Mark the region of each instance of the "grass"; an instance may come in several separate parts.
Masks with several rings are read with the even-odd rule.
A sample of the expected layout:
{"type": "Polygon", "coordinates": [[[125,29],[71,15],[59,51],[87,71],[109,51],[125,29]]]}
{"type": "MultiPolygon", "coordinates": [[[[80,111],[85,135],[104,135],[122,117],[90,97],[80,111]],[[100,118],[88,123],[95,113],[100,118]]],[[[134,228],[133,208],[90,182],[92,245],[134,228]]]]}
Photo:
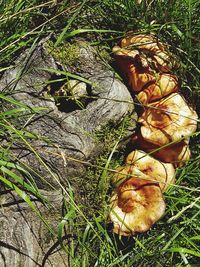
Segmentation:
{"type": "MultiPolygon", "coordinates": [[[[48,224],[44,215],[35,207],[28,194],[23,193],[28,192],[48,203],[48,199],[44,200],[32,177],[26,168],[11,155],[9,149],[0,148],[1,182],[5,185],[15,190],[18,194],[45,224],[50,234],[55,235],[68,256],[68,266],[95,266],[154,267],[176,267],[188,266],[195,267],[199,266],[199,243],[200,239],[199,228],[199,216],[200,210],[199,201],[199,159],[200,145],[198,133],[191,139],[192,159],[186,166],[177,170],[176,185],[170,188],[165,194],[167,205],[165,216],[148,232],[128,238],[120,238],[112,233],[107,223],[108,203],[110,192],[110,186],[109,179],[112,174],[109,170],[118,166],[123,160],[125,147],[118,148],[117,145],[129,124],[123,123],[117,129],[107,128],[97,134],[97,138],[106,144],[104,153],[92,163],[85,162],[89,170],[84,178],[76,177],[72,180],[67,189],[63,188],[64,200],[64,212],[56,230],[52,229],[48,224]],[[66,244],[62,239],[66,228],[68,229],[68,239],[66,244]],[[22,177],[26,177],[29,183],[24,183],[22,177]],[[22,175],[15,174],[20,170],[22,175]],[[78,180],[80,187],[76,185],[78,180]]],[[[199,0],[170,0],[166,1],[156,0],[152,1],[144,0],[139,4],[134,0],[121,1],[108,0],[76,1],[2,0],[0,8],[0,29],[1,74],[12,65],[21,52],[30,47],[33,43],[50,34],[56,35],[55,48],[62,44],[77,38],[83,38],[112,56],[111,47],[129,31],[148,32],[153,32],[158,35],[160,39],[168,43],[172,52],[177,56],[181,67],[174,72],[182,79],[182,92],[200,114],[200,82],[199,78],[200,68],[199,31],[200,25],[199,12],[200,4],[199,0]]],[[[1,140],[7,138],[11,145],[17,137],[29,147],[31,138],[36,138],[34,133],[28,133],[19,127],[13,127],[16,118],[27,113],[31,116],[42,111],[38,109],[32,110],[18,102],[12,103],[14,108],[7,111],[6,106],[11,100],[6,94],[1,94],[0,135],[1,140]]],[[[40,163],[46,168],[44,162],[40,158],[40,163]]],[[[110,65],[115,66],[111,60],[110,65]]]]}

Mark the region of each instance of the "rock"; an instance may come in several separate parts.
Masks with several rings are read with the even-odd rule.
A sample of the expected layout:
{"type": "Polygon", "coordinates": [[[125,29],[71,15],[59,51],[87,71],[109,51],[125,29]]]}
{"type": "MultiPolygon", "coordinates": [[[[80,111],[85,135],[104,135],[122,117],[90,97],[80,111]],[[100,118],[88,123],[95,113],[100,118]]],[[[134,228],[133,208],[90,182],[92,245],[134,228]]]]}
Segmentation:
{"type": "MultiPolygon", "coordinates": [[[[11,191],[7,191],[6,194],[1,194],[1,200],[3,195],[5,200],[1,203],[0,216],[0,232],[1,236],[0,245],[0,266],[25,266],[29,267],[42,266],[49,267],[55,266],[64,267],[68,266],[67,261],[67,255],[61,250],[60,246],[55,237],[54,238],[37,215],[32,212],[28,206],[20,200],[15,193],[11,191]]],[[[55,231],[60,216],[62,200],[62,195],[61,191],[55,191],[47,192],[43,191],[41,192],[46,198],[47,196],[52,208],[48,209],[36,199],[33,202],[43,215],[47,215],[47,217],[50,221],[51,226],[55,231]]]]}
{"type": "Polygon", "coordinates": [[[83,174],[84,166],[79,160],[86,161],[91,160],[100,153],[102,149],[95,136],[95,132],[99,130],[111,121],[117,124],[128,114],[133,111],[133,101],[129,92],[125,86],[115,76],[113,72],[103,65],[101,61],[96,59],[96,51],[89,46],[80,47],[80,58],[78,75],[88,80],[92,85],[91,93],[92,99],[84,109],[76,109],[70,112],[67,106],[61,111],[52,98],[48,99],[40,99],[40,93],[45,85],[52,77],[52,73],[47,72],[49,69],[58,71],[58,65],[54,59],[47,51],[42,42],[31,53],[25,52],[18,60],[13,68],[5,72],[0,81],[0,87],[2,91],[9,92],[14,99],[23,103],[32,109],[40,107],[46,109],[41,113],[37,113],[31,118],[30,113],[19,118],[17,122],[13,122],[17,127],[34,134],[37,138],[29,140],[31,147],[17,142],[13,144],[13,152],[16,157],[34,170],[37,170],[36,182],[42,189],[48,185],[39,179],[40,176],[45,177],[47,181],[55,186],[58,186],[57,181],[65,182],[65,177],[83,174]],[[25,68],[23,63],[26,62],[25,68]],[[75,161],[71,159],[75,157],[75,161]]]}
{"type": "MultiPolygon", "coordinates": [[[[6,71],[1,78],[0,83],[1,92],[5,92],[12,101],[3,103],[2,111],[16,107],[12,100],[17,101],[27,107],[22,116],[10,120],[13,126],[21,132],[12,142],[10,147],[9,137],[2,142],[2,146],[9,149],[14,159],[19,161],[30,173],[38,187],[48,194],[57,210],[61,209],[60,195],[55,197],[52,187],[60,189],[60,184],[66,187],[71,176],[83,176],[87,165],[82,162],[89,162],[101,153],[103,144],[98,142],[95,133],[111,121],[117,125],[128,114],[133,113],[134,107],[131,95],[123,83],[116,78],[114,73],[98,59],[95,49],[87,45],[79,43],[80,53],[78,70],[74,70],[67,66],[62,67],[89,81],[89,90],[81,82],[81,89],[76,89],[74,94],[87,93],[91,98],[84,108],[78,108],[70,102],[66,102],[61,108],[53,97],[47,98],[41,97],[41,93],[50,80],[64,77],[58,73],[62,65],[52,57],[44,46],[45,40],[43,40],[33,49],[25,51],[14,64],[12,68],[6,71]],[[33,111],[37,108],[44,108],[41,112],[33,111]]],[[[1,245],[0,252],[0,266],[66,266],[66,254],[61,251],[51,255],[51,249],[56,241],[52,239],[49,243],[44,241],[48,234],[41,222],[25,203],[12,201],[13,205],[7,204],[1,209],[0,218],[1,245]]],[[[53,213],[50,223],[57,227],[58,217],[53,213]]],[[[47,212],[44,207],[40,206],[41,211],[47,212]]],[[[14,196],[9,193],[6,198],[14,196]]],[[[7,199],[5,203],[11,203],[7,199]]]]}

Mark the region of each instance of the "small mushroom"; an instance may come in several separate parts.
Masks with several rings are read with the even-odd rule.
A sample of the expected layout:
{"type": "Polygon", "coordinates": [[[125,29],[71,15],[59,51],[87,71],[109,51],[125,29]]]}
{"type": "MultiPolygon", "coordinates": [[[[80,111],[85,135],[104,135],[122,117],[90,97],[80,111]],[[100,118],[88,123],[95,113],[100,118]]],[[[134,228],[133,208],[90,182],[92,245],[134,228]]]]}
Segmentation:
{"type": "Polygon", "coordinates": [[[147,175],[153,179],[151,180],[158,181],[162,192],[166,191],[169,185],[174,183],[175,181],[175,170],[172,164],[170,163],[164,163],[160,161],[155,159],[149,155],[142,151],[137,150],[133,150],[127,157],[126,160],[126,164],[132,165],[146,175],[147,175]]]}
{"type": "MultiPolygon", "coordinates": [[[[165,204],[161,190],[158,183],[152,182],[141,178],[139,179],[133,177],[123,182],[118,186],[116,187],[111,199],[111,210],[109,215],[111,220],[113,223],[113,232],[121,235],[128,236],[138,232],[144,232],[150,229],[153,224],[158,220],[159,220],[164,213],[165,209],[165,204]]],[[[144,173],[142,177],[146,178],[144,173]]]]}
{"type": "Polygon", "coordinates": [[[140,149],[142,149],[149,153],[151,153],[151,155],[157,159],[162,161],[166,163],[171,163],[176,167],[180,167],[182,166],[190,159],[191,155],[188,142],[187,140],[181,140],[183,141],[177,143],[173,143],[169,145],[164,147],[160,147],[157,145],[151,143],[144,140],[140,133],[138,133],[132,137],[132,141],[134,145],[140,149]]]}
{"type": "Polygon", "coordinates": [[[138,100],[143,104],[146,104],[151,102],[162,98],[170,94],[170,93],[177,92],[179,89],[178,80],[176,76],[169,74],[161,74],[160,76],[159,74],[157,80],[149,85],[137,95],[138,100]]]}
{"type": "Polygon", "coordinates": [[[173,93],[167,97],[162,99],[159,101],[151,103],[148,107],[139,118],[138,121],[142,124],[141,129],[141,134],[144,140],[157,145],[162,146],[167,144],[171,142],[177,142],[181,140],[185,137],[189,136],[196,131],[198,118],[196,112],[190,107],[187,104],[181,95],[177,93],[173,93]]]}

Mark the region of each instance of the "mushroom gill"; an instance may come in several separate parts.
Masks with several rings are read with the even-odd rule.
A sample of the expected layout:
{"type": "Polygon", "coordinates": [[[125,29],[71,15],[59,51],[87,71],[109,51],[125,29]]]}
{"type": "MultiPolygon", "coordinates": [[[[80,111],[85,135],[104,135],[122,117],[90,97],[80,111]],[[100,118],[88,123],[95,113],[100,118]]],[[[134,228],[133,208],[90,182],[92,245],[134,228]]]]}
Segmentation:
{"type": "Polygon", "coordinates": [[[147,63],[145,60],[145,58],[141,57],[137,51],[128,51],[124,49],[121,50],[121,53],[118,46],[113,48],[114,56],[116,60],[117,64],[121,70],[123,74],[128,81],[128,83],[130,87],[134,92],[138,92],[142,90],[144,86],[150,82],[155,81],[156,79],[153,71],[149,68],[147,63]]]}
{"type": "MultiPolygon", "coordinates": [[[[150,91],[152,96],[151,101],[158,99],[172,92],[177,91],[177,78],[174,76],[169,74],[160,74],[160,72],[170,72],[172,68],[176,63],[176,62],[172,56],[167,50],[167,46],[161,42],[152,34],[139,34],[122,39],[119,44],[113,47],[113,54],[117,64],[128,81],[129,85],[135,93],[139,92],[145,88],[145,86],[150,86],[146,92],[148,95],[150,91]],[[156,87],[153,93],[153,88],[156,87]]],[[[145,95],[141,96],[141,103],[145,95]]]]}

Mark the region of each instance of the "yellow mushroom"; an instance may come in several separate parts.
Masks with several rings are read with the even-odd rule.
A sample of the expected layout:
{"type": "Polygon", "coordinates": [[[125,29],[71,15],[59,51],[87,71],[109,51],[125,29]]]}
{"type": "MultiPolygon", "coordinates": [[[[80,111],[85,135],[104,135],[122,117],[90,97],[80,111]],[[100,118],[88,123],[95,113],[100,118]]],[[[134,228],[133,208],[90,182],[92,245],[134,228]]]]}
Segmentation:
{"type": "Polygon", "coordinates": [[[164,213],[165,209],[165,204],[161,190],[158,183],[152,182],[142,178],[146,178],[146,175],[142,174],[141,178],[134,177],[124,181],[120,185],[116,187],[111,199],[111,210],[109,216],[113,224],[113,232],[121,235],[128,236],[138,232],[144,232],[150,229],[153,224],[158,220],[159,220],[164,213]]]}
{"type": "Polygon", "coordinates": [[[196,112],[192,108],[188,106],[184,99],[179,93],[174,93],[156,102],[150,104],[148,107],[139,118],[138,120],[142,125],[141,130],[141,134],[144,140],[157,145],[161,146],[167,144],[171,142],[177,142],[190,135],[196,131],[198,118],[196,112]]]}
{"type": "Polygon", "coordinates": [[[137,150],[134,150],[127,156],[126,160],[126,164],[132,165],[146,175],[148,175],[154,181],[158,181],[162,192],[166,191],[169,185],[174,183],[175,181],[175,170],[172,164],[170,163],[164,163],[160,161],[155,159],[146,153],[142,151],[137,150]]]}
{"type": "Polygon", "coordinates": [[[171,163],[176,167],[180,167],[182,166],[190,159],[191,155],[188,142],[187,140],[181,140],[183,141],[177,143],[173,143],[169,145],[164,147],[160,147],[147,141],[142,137],[140,133],[138,133],[132,137],[132,142],[134,146],[147,152],[157,159],[162,161],[166,163],[171,163]]]}
{"type": "Polygon", "coordinates": [[[170,93],[177,92],[179,89],[178,80],[176,76],[169,74],[161,74],[160,76],[159,74],[157,80],[149,85],[137,95],[137,99],[143,104],[146,104],[151,102],[162,98],[170,94],[170,93]]]}
{"type": "Polygon", "coordinates": [[[126,51],[136,50],[136,49],[141,53],[139,54],[144,54],[149,58],[148,61],[153,65],[154,69],[160,72],[169,72],[175,66],[177,66],[177,63],[175,59],[172,55],[168,50],[168,46],[160,41],[157,37],[152,34],[140,34],[138,35],[129,36],[127,37],[122,39],[119,44],[118,47],[123,48],[121,49],[126,49],[126,51]]]}

